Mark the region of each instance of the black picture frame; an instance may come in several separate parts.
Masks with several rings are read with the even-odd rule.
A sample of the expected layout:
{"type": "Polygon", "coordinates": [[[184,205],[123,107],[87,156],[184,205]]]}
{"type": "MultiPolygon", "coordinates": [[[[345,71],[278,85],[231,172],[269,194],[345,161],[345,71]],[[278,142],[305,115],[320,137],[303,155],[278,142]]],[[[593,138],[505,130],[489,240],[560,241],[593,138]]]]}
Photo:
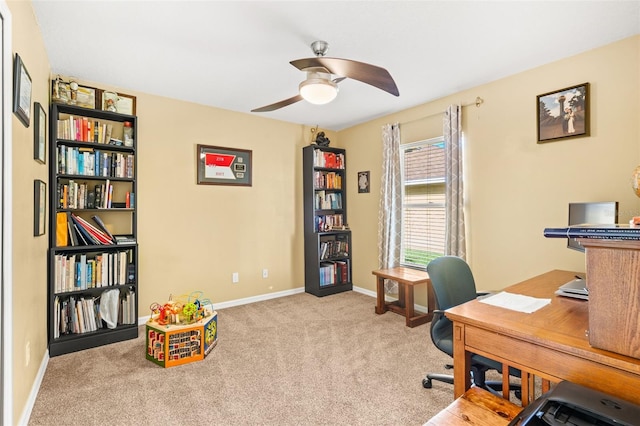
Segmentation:
{"type": "Polygon", "coordinates": [[[34,236],[40,236],[45,234],[46,218],[46,182],[35,178],[34,183],[34,236]]]}
{"type": "Polygon", "coordinates": [[[197,147],[197,184],[216,185],[245,186],[252,186],[252,151],[248,150],[198,144],[197,147]]]}
{"type": "Polygon", "coordinates": [[[357,180],[358,188],[358,193],[369,193],[370,191],[370,171],[360,171],[362,172],[358,172],[358,182],[357,180]]]}
{"type": "Polygon", "coordinates": [[[590,136],[590,108],[589,83],[584,83],[574,86],[538,95],[536,99],[537,123],[537,144],[573,138],[590,136]]]}
{"type": "Polygon", "coordinates": [[[34,102],[34,159],[40,163],[46,164],[46,155],[47,119],[45,110],[39,102],[34,102]]]}
{"type": "Polygon", "coordinates": [[[32,85],[32,81],[27,69],[18,53],[15,53],[13,78],[13,112],[26,127],[29,127],[30,123],[31,109],[32,85]]]}

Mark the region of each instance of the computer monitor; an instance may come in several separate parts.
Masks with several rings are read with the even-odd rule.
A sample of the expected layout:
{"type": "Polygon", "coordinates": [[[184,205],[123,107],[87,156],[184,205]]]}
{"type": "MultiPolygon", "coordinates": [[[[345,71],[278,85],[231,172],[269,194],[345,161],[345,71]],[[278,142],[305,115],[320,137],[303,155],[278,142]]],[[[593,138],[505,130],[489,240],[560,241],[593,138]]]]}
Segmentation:
{"type": "MultiPolygon", "coordinates": [[[[618,220],[618,201],[612,201],[610,202],[595,202],[573,203],[569,203],[569,211],[568,225],[589,224],[616,224],[618,220]]],[[[584,252],[584,247],[574,238],[567,238],[567,247],[573,249],[584,252]]]]}

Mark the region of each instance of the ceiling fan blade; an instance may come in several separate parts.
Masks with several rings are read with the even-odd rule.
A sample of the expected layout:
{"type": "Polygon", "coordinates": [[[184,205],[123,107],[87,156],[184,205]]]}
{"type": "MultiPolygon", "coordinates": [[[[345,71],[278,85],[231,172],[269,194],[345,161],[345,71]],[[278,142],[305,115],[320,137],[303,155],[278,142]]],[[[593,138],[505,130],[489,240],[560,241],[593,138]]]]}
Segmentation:
{"type": "Polygon", "coordinates": [[[321,67],[326,69],[332,74],[342,76],[360,81],[378,88],[398,97],[399,92],[394,80],[386,69],[373,65],[361,62],[346,59],[323,57],[313,57],[291,61],[292,65],[301,70],[305,70],[306,68],[321,67]]]}
{"type": "Polygon", "coordinates": [[[262,107],[251,110],[251,112],[267,112],[276,110],[294,103],[303,100],[302,96],[298,95],[292,97],[272,104],[262,107]]]}

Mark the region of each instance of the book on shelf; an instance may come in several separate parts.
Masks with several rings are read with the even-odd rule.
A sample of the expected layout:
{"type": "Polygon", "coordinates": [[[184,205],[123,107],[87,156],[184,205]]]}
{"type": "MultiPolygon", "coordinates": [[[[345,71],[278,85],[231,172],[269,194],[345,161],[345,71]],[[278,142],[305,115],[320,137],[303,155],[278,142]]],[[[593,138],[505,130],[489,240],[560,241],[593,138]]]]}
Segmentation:
{"type": "Polygon", "coordinates": [[[74,218],[80,226],[81,226],[89,233],[92,238],[98,242],[98,244],[113,244],[113,237],[94,226],[82,217],[72,214],[72,218],[74,218]]]}
{"type": "Polygon", "coordinates": [[[617,239],[640,240],[640,225],[622,224],[586,224],[572,225],[560,228],[545,228],[543,233],[546,238],[576,238],[599,239],[617,239]]]}
{"type": "Polygon", "coordinates": [[[97,215],[92,215],[91,218],[105,234],[112,240],[114,240],[114,238],[110,231],[108,230],[106,225],[101,218],[97,215]]]}
{"type": "Polygon", "coordinates": [[[113,236],[115,244],[135,244],[136,240],[135,236],[131,235],[115,235],[113,236]]]}

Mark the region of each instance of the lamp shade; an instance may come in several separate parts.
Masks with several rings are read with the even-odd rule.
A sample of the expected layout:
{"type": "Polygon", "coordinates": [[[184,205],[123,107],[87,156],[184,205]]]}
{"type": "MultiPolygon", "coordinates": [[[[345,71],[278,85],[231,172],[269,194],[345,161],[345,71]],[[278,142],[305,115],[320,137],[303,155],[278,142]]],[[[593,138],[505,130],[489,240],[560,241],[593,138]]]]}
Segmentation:
{"type": "Polygon", "coordinates": [[[299,89],[300,95],[307,101],[313,104],[322,105],[330,102],[336,98],[338,91],[338,85],[331,80],[319,78],[309,78],[299,84],[299,89]]]}

